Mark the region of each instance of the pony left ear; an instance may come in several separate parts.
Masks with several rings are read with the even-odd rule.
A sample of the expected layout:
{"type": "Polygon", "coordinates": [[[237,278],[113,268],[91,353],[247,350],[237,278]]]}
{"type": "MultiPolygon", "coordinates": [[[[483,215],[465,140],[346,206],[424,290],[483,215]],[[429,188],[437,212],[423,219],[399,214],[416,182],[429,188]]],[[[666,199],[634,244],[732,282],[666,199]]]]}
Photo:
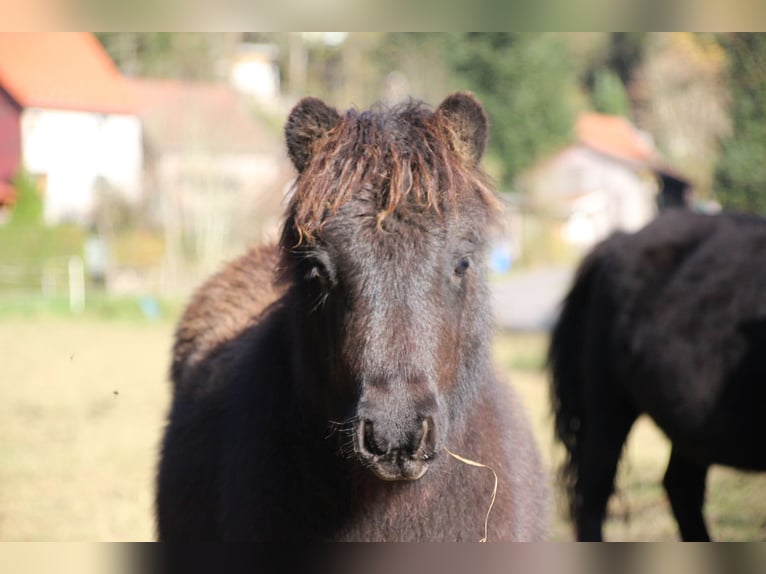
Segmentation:
{"type": "Polygon", "coordinates": [[[318,98],[307,97],[300,100],[289,114],[285,127],[285,132],[288,154],[299,173],[304,171],[311,159],[318,141],[322,139],[326,134],[340,122],[341,118],[338,112],[318,98]]]}
{"type": "Polygon", "coordinates": [[[456,151],[473,166],[478,165],[484,152],[486,144],[488,129],[488,120],[483,107],[470,92],[460,92],[449,96],[438,106],[436,113],[440,120],[447,128],[452,137],[456,151]]]}

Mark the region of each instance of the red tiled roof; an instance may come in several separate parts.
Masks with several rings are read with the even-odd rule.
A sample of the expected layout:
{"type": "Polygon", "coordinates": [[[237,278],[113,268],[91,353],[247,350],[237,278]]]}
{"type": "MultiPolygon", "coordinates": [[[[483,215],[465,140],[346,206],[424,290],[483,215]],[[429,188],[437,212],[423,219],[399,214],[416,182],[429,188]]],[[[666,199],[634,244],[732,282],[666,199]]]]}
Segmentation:
{"type": "Polygon", "coordinates": [[[576,134],[580,143],[600,153],[631,163],[645,166],[657,172],[684,181],[684,176],[680,175],[655,148],[649,139],[624,117],[593,113],[583,113],[578,118],[576,124],[576,134]]]}
{"type": "Polygon", "coordinates": [[[0,84],[21,106],[109,113],[133,113],[134,105],[131,93],[126,81],[93,34],[87,33],[0,33],[0,84]]]}
{"type": "Polygon", "coordinates": [[[629,121],[622,117],[593,113],[584,113],[577,118],[576,131],[579,141],[585,145],[605,154],[623,159],[644,163],[651,162],[657,158],[654,148],[646,139],[629,121]]]}

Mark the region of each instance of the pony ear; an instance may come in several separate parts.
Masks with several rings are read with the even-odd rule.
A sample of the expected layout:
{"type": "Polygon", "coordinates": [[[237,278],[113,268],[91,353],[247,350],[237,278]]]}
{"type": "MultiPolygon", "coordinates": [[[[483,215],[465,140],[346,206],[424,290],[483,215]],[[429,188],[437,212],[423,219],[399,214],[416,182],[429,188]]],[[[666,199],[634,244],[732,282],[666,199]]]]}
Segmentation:
{"type": "Polygon", "coordinates": [[[340,122],[341,118],[338,112],[318,98],[307,97],[300,100],[291,111],[285,125],[285,132],[288,154],[299,173],[304,171],[310,161],[315,150],[315,143],[320,140],[334,127],[340,122]]]}
{"type": "Polygon", "coordinates": [[[449,96],[438,106],[436,113],[441,123],[446,126],[453,139],[453,144],[457,152],[473,166],[478,165],[485,148],[488,130],[488,120],[483,107],[470,92],[459,92],[449,96]]]}

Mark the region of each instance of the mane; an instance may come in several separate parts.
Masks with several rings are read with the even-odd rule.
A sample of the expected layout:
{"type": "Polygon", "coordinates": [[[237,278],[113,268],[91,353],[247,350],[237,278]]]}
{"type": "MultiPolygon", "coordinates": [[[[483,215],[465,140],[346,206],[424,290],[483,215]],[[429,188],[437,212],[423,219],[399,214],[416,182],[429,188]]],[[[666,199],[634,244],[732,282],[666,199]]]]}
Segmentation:
{"type": "Polygon", "coordinates": [[[283,236],[297,236],[297,245],[314,241],[325,220],[351,199],[354,192],[363,188],[377,191],[378,209],[378,224],[401,207],[406,206],[429,210],[441,216],[447,209],[457,211],[461,197],[468,193],[477,194],[492,214],[500,210],[500,204],[492,191],[489,179],[478,166],[472,166],[466,151],[459,148],[459,140],[426,104],[411,100],[392,108],[378,104],[368,111],[349,110],[337,125],[322,139],[311,162],[296,180],[289,205],[283,236]]]}

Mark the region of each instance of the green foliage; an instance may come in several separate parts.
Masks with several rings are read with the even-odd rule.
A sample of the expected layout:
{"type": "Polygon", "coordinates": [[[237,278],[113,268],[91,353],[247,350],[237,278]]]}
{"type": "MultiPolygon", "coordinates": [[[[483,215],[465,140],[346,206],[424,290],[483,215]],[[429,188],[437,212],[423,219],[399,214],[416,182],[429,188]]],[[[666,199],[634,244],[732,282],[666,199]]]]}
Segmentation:
{"type": "Polygon", "coordinates": [[[73,315],[68,296],[65,292],[49,296],[43,296],[36,292],[24,292],[4,293],[0,302],[0,321],[12,318],[37,319],[65,318],[71,320],[73,316],[82,321],[113,321],[152,322],[156,321],[171,322],[177,321],[183,309],[183,300],[130,296],[115,296],[89,289],[86,295],[86,302],[83,312],[73,315]],[[145,310],[148,301],[155,309],[150,315],[145,310]]]}
{"type": "Polygon", "coordinates": [[[24,260],[32,262],[43,262],[48,258],[57,258],[81,255],[85,236],[85,231],[75,225],[62,225],[50,227],[16,227],[10,226],[0,227],[0,261],[19,260],[24,260]]]}
{"type": "Polygon", "coordinates": [[[577,70],[560,35],[551,33],[427,33],[353,34],[340,47],[299,41],[300,54],[293,54],[286,35],[253,36],[237,34],[120,33],[99,33],[98,38],[123,72],[129,75],[165,76],[186,79],[212,79],[220,75],[220,64],[241,39],[281,43],[280,64],[283,72],[294,67],[285,65],[291,57],[306,58],[303,76],[286,74],[286,83],[294,94],[303,96],[303,89],[336,102],[360,104],[391,95],[385,93],[392,71],[400,72],[406,80],[405,89],[412,95],[435,103],[451,89],[469,89],[475,92],[486,108],[492,125],[489,148],[490,163],[501,167],[497,176],[501,186],[510,187],[516,175],[542,157],[569,141],[573,124],[574,98],[577,91],[577,70]]]}
{"type": "Polygon", "coordinates": [[[607,68],[602,68],[595,73],[594,84],[591,96],[594,110],[600,113],[630,117],[630,102],[625,87],[617,73],[607,68]]]}
{"type": "Polygon", "coordinates": [[[558,37],[552,34],[520,33],[467,33],[450,35],[448,53],[454,69],[466,86],[475,92],[486,108],[491,124],[489,151],[500,158],[501,172],[499,177],[501,186],[511,187],[516,176],[542,157],[568,142],[571,136],[574,110],[573,99],[576,88],[574,69],[568,61],[568,53],[558,37]]]}
{"type": "Polygon", "coordinates": [[[12,227],[36,227],[42,225],[43,221],[44,207],[43,199],[39,192],[34,180],[26,171],[21,170],[12,181],[16,191],[16,199],[9,222],[12,227]]]}
{"type": "Polygon", "coordinates": [[[35,226],[8,225],[0,228],[0,264],[4,271],[0,276],[0,290],[6,291],[10,290],[41,289],[41,270],[56,270],[59,274],[63,273],[64,263],[70,256],[82,256],[85,234],[81,228],[71,225],[65,225],[50,227],[41,225],[35,226]]]}
{"type": "Polygon", "coordinates": [[[372,64],[372,68],[379,78],[377,82],[378,92],[382,91],[382,98],[409,95],[436,104],[449,92],[460,88],[460,83],[454,80],[450,63],[445,58],[445,48],[449,41],[444,33],[424,32],[413,33],[403,32],[391,32],[380,36],[369,53],[369,60],[372,64]],[[409,94],[395,94],[387,93],[388,84],[394,72],[401,74],[405,81],[402,87],[408,90],[409,94]]]}
{"type": "Polygon", "coordinates": [[[724,144],[723,153],[716,167],[715,180],[715,193],[725,207],[763,214],[766,214],[766,133],[764,129],[766,123],[766,34],[753,34],[747,33],[722,36],[722,44],[729,59],[729,84],[732,101],[731,117],[732,125],[732,135],[724,144]]]}
{"type": "Polygon", "coordinates": [[[220,76],[216,66],[220,58],[226,55],[240,35],[236,33],[182,33],[160,32],[129,33],[124,32],[96,33],[97,38],[123,73],[130,76],[141,76],[175,78],[194,81],[212,80],[220,76]]]}
{"type": "Polygon", "coordinates": [[[641,65],[644,55],[646,46],[647,36],[647,32],[614,32],[609,35],[608,49],[605,62],[608,67],[614,70],[621,82],[625,85],[632,81],[636,69],[641,65]]]}
{"type": "Polygon", "coordinates": [[[16,199],[8,224],[0,227],[0,290],[5,298],[8,292],[29,289],[40,290],[43,277],[53,278],[65,274],[66,261],[70,256],[82,256],[85,232],[75,225],[46,226],[43,221],[44,203],[32,176],[22,170],[14,180],[16,199]]]}

